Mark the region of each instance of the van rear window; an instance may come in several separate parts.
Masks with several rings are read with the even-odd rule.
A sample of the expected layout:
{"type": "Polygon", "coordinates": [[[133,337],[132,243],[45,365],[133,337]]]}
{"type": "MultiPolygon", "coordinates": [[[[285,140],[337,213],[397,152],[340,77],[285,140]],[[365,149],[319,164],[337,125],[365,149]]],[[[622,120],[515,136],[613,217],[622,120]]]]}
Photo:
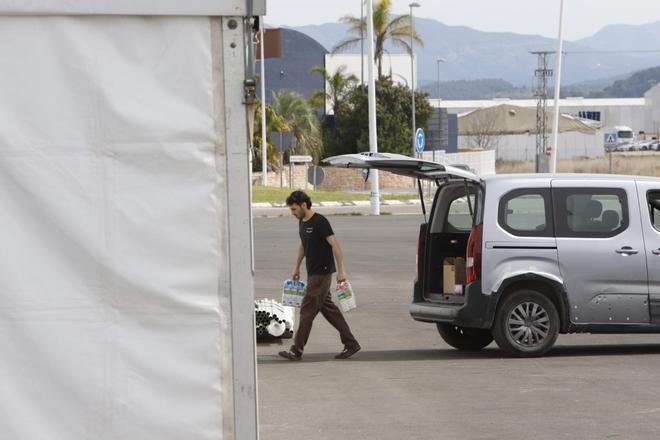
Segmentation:
{"type": "MultiPolygon", "coordinates": [[[[447,217],[447,223],[454,229],[458,231],[470,231],[472,228],[472,217],[470,213],[470,207],[467,198],[464,196],[453,200],[450,205],[447,217]]],[[[475,208],[475,198],[474,194],[470,194],[470,201],[473,211],[475,208]]]]}
{"type": "Polygon", "coordinates": [[[501,227],[511,234],[519,236],[552,236],[552,231],[550,202],[549,191],[546,189],[538,189],[523,189],[514,191],[507,194],[500,200],[499,215],[499,223],[501,227]]]}

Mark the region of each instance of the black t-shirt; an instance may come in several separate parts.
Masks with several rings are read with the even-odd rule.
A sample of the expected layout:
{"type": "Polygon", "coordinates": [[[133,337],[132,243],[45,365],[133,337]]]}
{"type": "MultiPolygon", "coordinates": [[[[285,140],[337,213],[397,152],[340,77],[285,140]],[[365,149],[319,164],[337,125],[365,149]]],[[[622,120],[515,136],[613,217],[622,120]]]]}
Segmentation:
{"type": "Polygon", "coordinates": [[[316,213],[307,221],[300,220],[299,225],[299,232],[305,255],[307,275],[316,275],[331,274],[335,272],[335,267],[332,249],[326,238],[334,234],[332,228],[328,220],[320,214],[316,213]]]}

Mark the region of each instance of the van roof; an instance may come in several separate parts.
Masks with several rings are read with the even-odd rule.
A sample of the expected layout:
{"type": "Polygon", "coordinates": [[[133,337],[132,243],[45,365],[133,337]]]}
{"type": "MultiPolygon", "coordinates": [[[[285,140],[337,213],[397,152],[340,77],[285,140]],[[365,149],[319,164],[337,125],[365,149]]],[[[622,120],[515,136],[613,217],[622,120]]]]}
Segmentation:
{"type": "Polygon", "coordinates": [[[518,174],[497,174],[480,176],[485,182],[492,181],[519,179],[528,179],[579,180],[627,180],[660,182],[660,178],[656,177],[646,176],[616,175],[617,174],[591,174],[569,173],[550,174],[544,173],[520,173],[518,174]]]}

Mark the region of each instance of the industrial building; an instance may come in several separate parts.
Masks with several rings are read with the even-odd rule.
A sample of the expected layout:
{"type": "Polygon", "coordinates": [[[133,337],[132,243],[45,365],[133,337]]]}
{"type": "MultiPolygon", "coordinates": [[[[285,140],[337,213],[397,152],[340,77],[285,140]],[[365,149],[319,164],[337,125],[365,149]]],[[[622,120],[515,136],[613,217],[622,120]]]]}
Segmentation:
{"type": "MultiPolygon", "coordinates": [[[[309,99],[315,91],[324,89],[324,80],[319,74],[310,74],[310,70],[316,66],[325,66],[325,57],[328,52],[320,43],[303,33],[287,28],[275,28],[265,30],[265,74],[266,102],[270,102],[273,93],[282,90],[288,90],[298,93],[304,97],[309,99]]],[[[256,71],[260,73],[260,53],[258,53],[258,60],[256,64],[256,71]]],[[[259,86],[257,90],[259,99],[262,99],[259,86]]]]}
{"type": "MultiPolygon", "coordinates": [[[[628,126],[634,131],[637,139],[650,139],[658,136],[660,129],[660,84],[648,90],[643,98],[620,98],[592,99],[573,97],[560,100],[560,111],[562,115],[569,115],[591,123],[595,128],[592,134],[578,131],[568,131],[559,134],[559,158],[596,157],[604,155],[603,137],[605,133],[612,131],[614,126],[628,126]]],[[[458,148],[468,148],[475,147],[473,137],[465,135],[465,127],[461,127],[461,116],[478,109],[499,106],[506,103],[507,111],[511,112],[509,106],[520,108],[522,112],[535,112],[538,102],[533,99],[495,99],[491,100],[431,100],[431,105],[445,110],[450,114],[458,114],[458,148]]],[[[492,146],[497,152],[497,158],[505,160],[534,160],[536,149],[536,133],[532,131],[524,134],[513,134],[495,135],[492,146]]],[[[550,98],[547,105],[549,121],[551,119],[554,102],[550,98]]],[[[548,133],[550,142],[552,133],[548,133]]]]}

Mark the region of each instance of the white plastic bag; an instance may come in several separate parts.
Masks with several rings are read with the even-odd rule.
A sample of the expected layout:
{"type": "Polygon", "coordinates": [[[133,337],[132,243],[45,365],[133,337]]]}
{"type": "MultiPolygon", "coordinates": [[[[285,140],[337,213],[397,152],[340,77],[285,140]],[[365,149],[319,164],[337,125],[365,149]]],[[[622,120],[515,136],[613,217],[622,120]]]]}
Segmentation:
{"type": "Polygon", "coordinates": [[[339,303],[341,311],[345,313],[357,307],[353,290],[350,283],[345,280],[337,285],[335,293],[339,303]]]}
{"type": "Polygon", "coordinates": [[[300,308],[304,297],[306,292],[306,286],[304,282],[300,280],[296,280],[286,279],[283,286],[282,297],[282,301],[283,305],[298,308],[300,308]]]}

